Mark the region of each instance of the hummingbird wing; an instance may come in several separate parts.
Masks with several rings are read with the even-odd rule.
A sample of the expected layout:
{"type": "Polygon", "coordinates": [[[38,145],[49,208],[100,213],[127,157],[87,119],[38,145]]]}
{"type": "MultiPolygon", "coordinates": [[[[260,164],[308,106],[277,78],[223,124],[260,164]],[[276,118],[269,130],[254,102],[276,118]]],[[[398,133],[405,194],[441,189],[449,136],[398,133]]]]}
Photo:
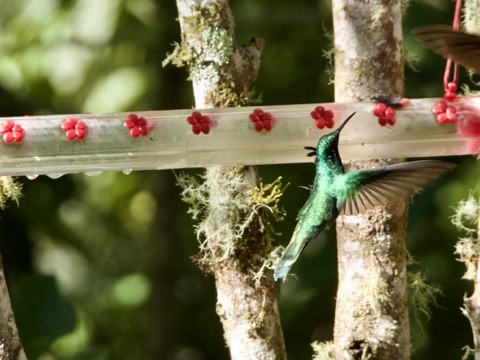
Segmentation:
{"type": "Polygon", "coordinates": [[[413,29],[412,34],[423,43],[424,46],[432,50],[445,58],[449,58],[455,62],[475,71],[480,74],[480,36],[459,31],[455,31],[451,27],[443,25],[431,25],[413,29]]]}
{"type": "Polygon", "coordinates": [[[340,207],[339,211],[346,215],[354,215],[387,203],[393,203],[400,198],[405,198],[413,195],[440,175],[456,166],[456,164],[443,161],[433,160],[422,160],[396,164],[387,166],[383,168],[355,171],[345,173],[335,181],[335,188],[337,192],[337,201],[340,207]]]}

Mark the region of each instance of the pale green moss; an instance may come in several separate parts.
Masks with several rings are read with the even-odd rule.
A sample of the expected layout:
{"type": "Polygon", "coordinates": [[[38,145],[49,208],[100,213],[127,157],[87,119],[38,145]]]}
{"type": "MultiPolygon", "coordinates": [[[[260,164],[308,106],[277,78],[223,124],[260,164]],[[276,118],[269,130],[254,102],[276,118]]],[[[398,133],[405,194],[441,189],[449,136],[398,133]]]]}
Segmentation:
{"type": "Polygon", "coordinates": [[[273,232],[270,222],[265,220],[267,216],[277,221],[283,220],[284,212],[279,203],[283,190],[280,177],[271,184],[262,184],[252,188],[238,167],[238,172],[231,169],[216,177],[217,184],[213,184],[218,191],[212,191],[212,187],[207,176],[203,176],[203,182],[197,177],[186,175],[177,176],[177,181],[182,190],[181,197],[189,206],[188,214],[200,222],[195,226],[197,238],[200,244],[200,253],[198,260],[207,269],[235,255],[239,249],[246,251],[252,262],[256,258],[259,265],[259,273],[254,276],[259,278],[265,269],[271,266],[271,254],[264,259],[261,254],[256,254],[254,248],[244,249],[244,242],[248,240],[250,233],[259,233],[269,237],[273,232]],[[218,219],[213,218],[219,213],[226,214],[219,225],[218,219]],[[212,234],[212,226],[216,228],[212,234]],[[251,228],[255,222],[255,228],[251,228]]]}
{"type": "Polygon", "coordinates": [[[480,34],[480,14],[478,6],[479,6],[479,1],[464,1],[463,12],[463,26],[468,32],[473,33],[480,34]]]}
{"type": "Polygon", "coordinates": [[[171,53],[167,53],[166,58],[162,62],[163,67],[167,66],[168,64],[172,64],[177,67],[182,67],[188,65],[192,60],[192,56],[189,48],[182,45],[177,42],[173,43],[174,48],[171,53]]]}
{"type": "Polygon", "coordinates": [[[460,230],[465,232],[469,234],[475,235],[479,229],[477,228],[478,222],[478,218],[480,215],[480,201],[470,193],[468,199],[460,201],[456,208],[455,214],[452,217],[452,223],[460,230]]]}
{"type": "MultiPolygon", "coordinates": [[[[231,107],[242,106],[247,105],[248,101],[247,94],[243,94],[241,90],[236,88],[234,80],[231,80],[227,82],[219,82],[216,91],[209,93],[207,99],[207,103],[211,104],[215,107],[231,107]]],[[[229,79],[231,77],[228,75],[229,79]]]]}
{"type": "Polygon", "coordinates": [[[421,330],[423,331],[423,322],[430,319],[431,313],[430,307],[433,305],[437,306],[436,298],[442,294],[442,290],[437,286],[428,283],[424,275],[420,272],[409,272],[407,277],[408,285],[408,290],[410,307],[413,318],[421,330]]]}
{"type": "Polygon", "coordinates": [[[18,206],[19,199],[21,195],[21,185],[15,181],[13,177],[4,176],[0,176],[0,209],[4,209],[6,207],[6,203],[10,200],[15,201],[18,206]]]}
{"type": "Polygon", "coordinates": [[[233,39],[227,30],[222,28],[214,27],[208,27],[202,31],[202,37],[206,40],[203,45],[201,57],[203,61],[211,61],[216,63],[220,65],[223,65],[228,63],[233,53],[234,47],[233,39]]]}
{"type": "Polygon", "coordinates": [[[382,311],[382,307],[390,298],[390,291],[388,283],[381,277],[381,272],[379,272],[378,268],[372,264],[371,264],[368,272],[365,278],[364,285],[366,289],[366,293],[368,297],[368,302],[371,309],[374,312],[380,313],[382,311]]]}
{"type": "Polygon", "coordinates": [[[328,85],[334,85],[334,56],[335,51],[334,46],[334,39],[333,32],[326,27],[325,24],[322,24],[322,29],[325,36],[328,40],[328,44],[324,50],[322,50],[322,57],[324,57],[327,63],[327,64],[324,70],[328,77],[328,85]]]}
{"type": "Polygon", "coordinates": [[[252,277],[257,287],[260,283],[261,279],[264,277],[266,272],[270,270],[270,272],[274,270],[276,265],[280,260],[282,255],[285,248],[282,246],[276,246],[268,255],[268,256],[262,259],[261,264],[258,270],[253,272],[252,277]]]}
{"type": "Polygon", "coordinates": [[[478,231],[478,220],[480,216],[480,200],[471,193],[468,198],[459,202],[456,209],[455,213],[452,217],[452,222],[458,229],[466,234],[466,236],[459,239],[455,246],[455,252],[458,256],[458,260],[464,263],[466,267],[466,271],[463,278],[470,280],[475,280],[480,253],[480,241],[478,231]]]}
{"type": "Polygon", "coordinates": [[[463,347],[462,348],[462,349],[464,352],[462,356],[461,360],[467,360],[475,357],[475,349],[472,348],[467,345],[463,347]]]}
{"type": "Polygon", "coordinates": [[[378,27],[385,23],[385,17],[389,16],[388,12],[390,11],[391,6],[383,5],[379,5],[374,12],[371,17],[371,23],[370,21],[371,28],[373,31],[378,27]]]}
{"type": "Polygon", "coordinates": [[[221,8],[219,4],[202,4],[191,7],[190,16],[180,18],[182,25],[182,40],[180,44],[174,44],[173,52],[168,55],[161,65],[165,66],[170,63],[179,67],[187,66],[189,73],[189,79],[200,85],[206,85],[207,91],[204,95],[203,103],[213,107],[229,107],[246,105],[248,101],[249,86],[257,76],[260,65],[260,57],[263,47],[263,42],[259,39],[253,40],[246,46],[236,46],[233,29],[234,24],[232,15],[228,9],[221,8]]]}
{"type": "Polygon", "coordinates": [[[334,349],[334,345],[332,341],[322,342],[314,341],[311,345],[313,349],[313,353],[312,360],[331,360],[335,359],[334,349]]]}
{"type": "Polygon", "coordinates": [[[190,77],[200,76],[204,73],[198,67],[204,68],[208,63],[214,63],[216,68],[228,64],[234,51],[234,43],[229,26],[230,19],[224,19],[221,17],[223,12],[216,4],[209,7],[203,7],[199,5],[192,7],[191,12],[192,15],[184,20],[186,29],[182,34],[182,40],[181,44],[175,43],[173,52],[168,55],[161,65],[165,66],[170,63],[178,67],[187,66],[190,72],[190,77]]]}
{"type": "Polygon", "coordinates": [[[410,5],[410,0],[401,0],[400,3],[401,8],[402,16],[405,16],[407,12],[408,8],[410,5]]]}

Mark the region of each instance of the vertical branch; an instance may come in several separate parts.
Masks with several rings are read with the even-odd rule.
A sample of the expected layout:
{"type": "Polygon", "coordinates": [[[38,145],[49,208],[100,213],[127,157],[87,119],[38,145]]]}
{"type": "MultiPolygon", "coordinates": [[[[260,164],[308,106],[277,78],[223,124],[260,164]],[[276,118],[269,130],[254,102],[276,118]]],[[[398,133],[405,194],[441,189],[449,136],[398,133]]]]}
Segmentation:
{"type": "MultiPolygon", "coordinates": [[[[471,280],[473,281],[473,293],[468,297],[464,297],[464,306],[462,310],[463,314],[467,317],[470,323],[472,330],[474,346],[474,351],[475,359],[480,359],[480,267],[478,261],[480,260],[474,259],[476,271],[471,280]]],[[[477,233],[477,238],[474,240],[477,248],[479,241],[477,233]]],[[[477,257],[478,255],[478,248],[477,250],[477,257]]]]}
{"type": "MultiPolygon", "coordinates": [[[[26,360],[26,356],[20,339],[11,305],[8,289],[3,268],[2,256],[0,254],[0,359],[26,360]]],[[[4,209],[7,201],[12,200],[18,203],[19,198],[21,194],[21,186],[11,177],[2,176],[0,179],[0,209],[4,209]]]]}
{"type": "Polygon", "coordinates": [[[468,297],[464,296],[464,306],[462,309],[463,314],[468,318],[471,326],[473,337],[475,359],[480,359],[480,219],[480,198],[476,198],[471,194],[466,200],[460,201],[456,209],[455,214],[452,219],[452,223],[461,231],[467,234],[463,237],[455,244],[455,252],[458,256],[458,260],[464,263],[466,267],[466,271],[463,278],[473,282],[473,293],[468,297]]]}
{"type": "MultiPolygon", "coordinates": [[[[456,254],[459,255],[459,260],[465,263],[467,270],[463,278],[473,281],[473,293],[468,297],[464,296],[464,306],[462,310],[463,314],[468,318],[472,330],[474,346],[474,353],[475,359],[480,359],[480,198],[476,199],[471,194],[466,201],[460,202],[456,212],[453,222],[459,229],[467,231],[468,236],[459,240],[456,245],[456,254]],[[476,223],[476,228],[471,225],[476,223]]],[[[464,0],[463,15],[464,28],[467,32],[479,34],[480,30],[480,0],[464,0]]],[[[480,158],[477,157],[477,163],[480,158]]]]}
{"type": "MultiPolygon", "coordinates": [[[[372,357],[378,359],[406,359],[410,358],[409,325],[407,305],[405,239],[407,218],[407,204],[401,200],[396,204],[390,204],[357,216],[340,216],[337,221],[337,231],[339,278],[336,307],[334,334],[335,359],[360,359],[372,357]]],[[[401,13],[400,0],[384,0],[367,2],[352,0],[334,0],[333,5],[333,14],[335,38],[335,100],[340,102],[368,100],[375,96],[397,97],[403,94],[403,75],[401,13]]],[[[376,160],[350,165],[359,168],[375,167],[376,160]]]]}
{"type": "MultiPolygon", "coordinates": [[[[203,219],[198,228],[198,235],[203,240],[202,247],[198,260],[203,269],[214,274],[217,288],[217,312],[220,317],[232,359],[286,359],[285,350],[276,297],[276,288],[270,271],[255,280],[254,275],[259,273],[272,248],[269,232],[261,210],[266,205],[275,209],[278,198],[277,186],[259,186],[255,167],[213,167],[206,169],[204,184],[184,188],[184,194],[194,195],[204,211],[203,219]]],[[[182,41],[169,59],[175,64],[188,66],[194,90],[196,108],[206,108],[222,106],[240,106],[246,104],[250,85],[257,75],[263,42],[254,39],[245,47],[235,45],[234,22],[227,0],[177,0],[182,37],[182,41]]]]}
{"type": "Polygon", "coordinates": [[[17,329],[13,312],[11,306],[10,299],[4,274],[2,261],[0,256],[0,359],[25,360],[27,359],[22,346],[17,329]]]}
{"type": "Polygon", "coordinates": [[[401,15],[400,1],[382,1],[362,2],[350,0],[334,0],[333,5],[333,14],[335,38],[335,101],[340,102],[361,101],[370,100],[376,96],[399,96],[403,94],[403,65],[401,15]]]}

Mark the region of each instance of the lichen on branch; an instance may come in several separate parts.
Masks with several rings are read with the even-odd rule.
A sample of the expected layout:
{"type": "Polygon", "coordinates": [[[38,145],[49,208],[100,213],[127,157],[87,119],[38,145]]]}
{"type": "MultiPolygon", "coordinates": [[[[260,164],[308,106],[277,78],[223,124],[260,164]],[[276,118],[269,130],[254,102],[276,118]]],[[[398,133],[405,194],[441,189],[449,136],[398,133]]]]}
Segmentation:
{"type": "Polygon", "coordinates": [[[14,201],[18,204],[19,199],[21,195],[21,184],[15,181],[14,177],[4,176],[0,176],[0,209],[4,209],[6,207],[6,203],[10,200],[14,201]]]}
{"type": "Polygon", "coordinates": [[[313,351],[313,355],[312,360],[334,360],[335,358],[334,349],[334,345],[332,341],[320,342],[316,341],[311,344],[313,351]]]}
{"type": "MultiPolygon", "coordinates": [[[[273,276],[262,275],[268,264],[272,250],[270,218],[281,219],[284,215],[278,203],[282,192],[280,180],[268,185],[259,185],[256,168],[251,166],[241,167],[208,167],[202,180],[194,177],[180,177],[177,182],[183,187],[182,196],[190,206],[190,212],[197,221],[196,232],[200,245],[200,251],[196,259],[202,271],[214,273],[217,292],[217,311],[223,326],[226,341],[232,359],[286,359],[285,348],[280,322],[273,276]]],[[[260,66],[260,56],[263,49],[263,41],[253,38],[247,46],[236,46],[233,15],[226,0],[177,0],[181,33],[181,42],[167,60],[181,66],[187,66],[193,86],[196,108],[235,107],[246,105],[249,98],[250,86],[256,77],[260,66]]]]}
{"type": "Polygon", "coordinates": [[[452,222],[458,229],[466,234],[466,236],[459,239],[455,246],[455,254],[458,255],[458,260],[464,263],[466,267],[466,271],[463,278],[469,280],[475,280],[477,276],[477,271],[480,254],[480,242],[478,230],[479,225],[478,220],[480,216],[480,200],[471,193],[468,198],[459,202],[454,215],[452,217],[452,222]]]}
{"type": "Polygon", "coordinates": [[[409,307],[413,319],[421,330],[423,331],[423,324],[431,318],[431,306],[433,305],[437,306],[437,297],[442,294],[442,290],[435,284],[431,284],[423,273],[419,271],[409,271],[407,275],[409,307]]]}
{"type": "MultiPolygon", "coordinates": [[[[456,225],[459,230],[464,232],[467,236],[460,238],[455,247],[455,252],[458,256],[460,261],[464,263],[466,267],[466,272],[462,278],[473,281],[473,293],[468,297],[464,296],[464,306],[461,311],[469,320],[472,330],[474,346],[474,355],[476,359],[480,357],[480,289],[479,285],[480,275],[479,269],[480,253],[480,241],[479,237],[480,231],[479,227],[480,207],[480,199],[471,193],[467,199],[459,202],[451,222],[456,225]]],[[[466,351],[464,358],[469,354],[466,351]]]]}
{"type": "Polygon", "coordinates": [[[247,45],[237,46],[233,33],[234,20],[226,2],[213,2],[204,4],[192,3],[189,7],[179,19],[182,30],[181,43],[176,43],[173,52],[169,54],[163,62],[164,66],[170,63],[179,67],[187,66],[190,75],[189,79],[193,81],[197,107],[225,107],[246,105],[248,101],[249,87],[257,76],[260,65],[260,58],[264,44],[263,40],[253,38],[247,45]]]}
{"type": "MultiPolygon", "coordinates": [[[[267,261],[270,251],[259,255],[257,251],[260,247],[252,245],[249,240],[260,234],[267,237],[266,241],[271,244],[270,237],[274,232],[270,222],[283,220],[284,212],[279,203],[283,190],[281,176],[271,183],[252,186],[242,173],[241,168],[236,171],[225,171],[224,176],[218,177],[215,186],[218,191],[212,192],[212,185],[206,175],[200,177],[184,174],[177,176],[177,182],[182,189],[181,196],[183,201],[189,205],[188,213],[199,222],[196,226],[196,235],[200,245],[200,253],[196,260],[208,271],[235,254],[242,254],[248,262],[258,262],[262,257],[267,261]],[[226,215],[221,222],[213,217],[220,211],[226,215]],[[212,227],[216,228],[212,234],[212,227]]],[[[262,265],[258,266],[252,268],[262,268],[262,265]]]]}

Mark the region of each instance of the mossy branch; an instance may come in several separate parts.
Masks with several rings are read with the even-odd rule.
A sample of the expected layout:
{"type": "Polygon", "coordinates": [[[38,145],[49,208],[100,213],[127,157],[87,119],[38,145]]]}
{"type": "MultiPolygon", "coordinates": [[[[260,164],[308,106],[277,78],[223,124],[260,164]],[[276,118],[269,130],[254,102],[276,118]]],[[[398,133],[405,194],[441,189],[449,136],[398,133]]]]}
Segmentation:
{"type": "MultiPolygon", "coordinates": [[[[242,167],[208,167],[202,182],[190,177],[179,181],[183,186],[183,198],[192,206],[190,212],[199,222],[195,229],[200,243],[200,251],[197,260],[202,269],[215,275],[217,294],[217,313],[221,320],[232,359],[286,359],[285,348],[279,317],[274,280],[272,276],[263,276],[263,270],[272,250],[271,231],[268,216],[279,219],[283,217],[283,212],[278,205],[281,194],[280,180],[268,185],[259,185],[256,169],[252,166],[242,167]]],[[[249,87],[256,77],[260,66],[260,56],[263,49],[263,40],[253,39],[245,46],[236,46],[233,17],[227,0],[177,0],[182,37],[181,43],[170,58],[175,63],[188,66],[194,92],[196,108],[233,107],[246,105],[250,91],[249,87]]]]}
{"type": "Polygon", "coordinates": [[[4,176],[0,176],[0,209],[4,209],[6,207],[6,203],[11,200],[17,203],[18,205],[22,187],[13,177],[4,176]]]}
{"type": "MultiPolygon", "coordinates": [[[[474,286],[471,296],[464,298],[464,306],[461,311],[469,320],[472,329],[474,346],[473,354],[476,358],[480,358],[480,271],[480,248],[479,229],[480,223],[479,219],[480,215],[480,199],[471,193],[466,200],[460,201],[452,218],[452,222],[456,225],[458,229],[467,235],[460,239],[455,246],[455,252],[458,256],[459,260],[464,263],[466,267],[466,271],[463,278],[473,281],[474,286]]],[[[471,352],[466,350],[463,358],[467,358],[471,352]]]]}
{"type": "Polygon", "coordinates": [[[458,230],[466,234],[466,236],[459,239],[455,246],[455,253],[458,257],[458,260],[464,263],[466,267],[466,271],[463,277],[465,279],[474,281],[477,276],[477,271],[480,254],[480,241],[478,231],[478,220],[480,216],[480,200],[471,193],[468,198],[465,200],[460,201],[456,208],[455,214],[452,217],[452,223],[456,226],[458,230]]]}
{"type": "MultiPolygon", "coordinates": [[[[245,240],[246,233],[250,231],[254,221],[258,220],[257,231],[270,236],[275,233],[269,219],[276,221],[282,221],[285,214],[279,203],[284,190],[280,177],[270,184],[261,184],[252,188],[240,171],[230,171],[220,178],[221,183],[215,186],[222,188],[224,193],[233,194],[229,199],[212,198],[210,191],[211,186],[206,175],[198,177],[185,174],[177,175],[177,183],[182,189],[181,196],[183,201],[189,205],[188,213],[199,222],[196,226],[196,235],[200,245],[200,253],[196,261],[202,264],[202,268],[210,270],[233,255],[245,240]],[[209,226],[213,209],[229,215],[226,222],[212,235],[209,226]],[[217,242],[215,238],[221,238],[223,242],[217,242]],[[244,193],[238,189],[245,189],[244,193]]],[[[271,268],[270,259],[268,255],[260,269],[271,268]]]]}

